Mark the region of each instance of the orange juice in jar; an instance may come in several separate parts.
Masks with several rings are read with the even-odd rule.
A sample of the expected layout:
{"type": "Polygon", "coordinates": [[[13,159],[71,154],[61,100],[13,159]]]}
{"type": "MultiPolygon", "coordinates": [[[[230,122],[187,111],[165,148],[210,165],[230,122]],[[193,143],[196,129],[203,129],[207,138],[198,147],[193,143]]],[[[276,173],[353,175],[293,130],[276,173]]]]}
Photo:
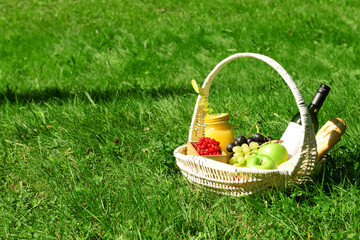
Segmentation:
{"type": "Polygon", "coordinates": [[[232,142],[234,142],[233,125],[229,124],[229,117],[228,113],[219,113],[217,114],[208,115],[204,118],[205,126],[205,137],[208,137],[214,139],[219,142],[220,142],[220,148],[224,151],[229,155],[229,153],[226,149],[228,144],[232,142]]]}

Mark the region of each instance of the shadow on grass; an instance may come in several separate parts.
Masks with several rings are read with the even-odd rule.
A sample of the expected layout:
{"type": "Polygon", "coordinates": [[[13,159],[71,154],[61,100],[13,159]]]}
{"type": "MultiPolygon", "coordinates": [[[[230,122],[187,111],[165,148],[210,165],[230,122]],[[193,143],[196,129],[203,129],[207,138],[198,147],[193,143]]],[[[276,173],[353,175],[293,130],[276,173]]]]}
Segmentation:
{"type": "Polygon", "coordinates": [[[325,156],[326,160],[325,164],[321,172],[315,177],[313,182],[309,182],[305,184],[298,186],[291,190],[286,192],[286,196],[293,196],[297,203],[312,204],[316,204],[316,200],[314,200],[314,196],[318,195],[320,191],[321,192],[326,195],[331,195],[334,191],[337,186],[345,187],[345,188],[351,185],[358,186],[359,182],[358,180],[360,176],[360,149],[352,149],[348,147],[342,146],[330,155],[325,156]]]}
{"type": "Polygon", "coordinates": [[[358,180],[360,176],[360,149],[353,148],[353,149],[349,147],[341,146],[332,154],[326,156],[326,162],[324,167],[322,176],[318,176],[315,180],[324,182],[324,190],[327,191],[330,189],[333,184],[337,185],[342,183],[346,181],[351,184],[358,184],[359,182],[358,180]]]}
{"type": "Polygon", "coordinates": [[[192,94],[193,90],[188,86],[177,86],[172,85],[159,88],[141,88],[143,87],[125,88],[121,89],[117,88],[103,90],[93,89],[76,89],[74,90],[70,89],[48,88],[41,90],[37,90],[19,91],[8,88],[4,91],[0,92],[0,105],[6,103],[26,104],[30,102],[37,103],[46,102],[51,100],[54,101],[63,101],[69,99],[73,99],[77,98],[81,100],[91,98],[91,100],[95,102],[100,101],[105,102],[129,97],[136,98],[160,98],[166,96],[182,95],[190,93],[192,94]]]}

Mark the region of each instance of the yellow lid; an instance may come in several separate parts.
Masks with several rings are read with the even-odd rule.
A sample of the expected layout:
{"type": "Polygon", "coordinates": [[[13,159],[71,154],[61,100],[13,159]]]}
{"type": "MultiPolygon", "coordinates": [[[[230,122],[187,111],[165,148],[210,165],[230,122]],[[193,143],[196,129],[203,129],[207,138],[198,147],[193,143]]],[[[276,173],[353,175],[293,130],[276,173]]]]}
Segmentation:
{"type": "Polygon", "coordinates": [[[207,115],[204,119],[205,124],[209,124],[214,123],[224,122],[229,120],[229,116],[228,113],[219,113],[215,114],[207,115]]]}

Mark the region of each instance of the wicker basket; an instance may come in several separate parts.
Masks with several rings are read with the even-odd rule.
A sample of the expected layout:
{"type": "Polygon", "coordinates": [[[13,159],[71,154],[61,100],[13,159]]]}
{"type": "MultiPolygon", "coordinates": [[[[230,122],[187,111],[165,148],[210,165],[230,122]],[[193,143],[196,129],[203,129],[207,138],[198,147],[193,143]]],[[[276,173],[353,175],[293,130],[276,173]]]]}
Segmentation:
{"type": "MultiPolygon", "coordinates": [[[[264,192],[273,188],[280,189],[284,189],[290,186],[303,183],[311,180],[313,175],[318,172],[320,165],[318,159],[315,136],[310,116],[306,105],[302,96],[293,80],[280,64],[268,57],[263,55],[252,53],[239,53],[230,56],[219,63],[210,73],[207,77],[202,87],[204,94],[207,99],[210,87],[217,73],[228,63],[238,58],[251,57],[265,62],[276,70],[290,88],[299,109],[302,123],[302,133],[301,142],[298,154],[294,155],[291,159],[281,165],[275,170],[256,170],[234,166],[203,157],[199,156],[187,155],[187,145],[178,147],[174,152],[177,164],[188,181],[204,189],[214,192],[227,195],[240,196],[264,192]]],[[[199,105],[202,96],[199,95],[196,103],[190,128],[188,141],[192,142],[197,141],[204,136],[204,120],[205,114],[203,110],[199,105]]]]}

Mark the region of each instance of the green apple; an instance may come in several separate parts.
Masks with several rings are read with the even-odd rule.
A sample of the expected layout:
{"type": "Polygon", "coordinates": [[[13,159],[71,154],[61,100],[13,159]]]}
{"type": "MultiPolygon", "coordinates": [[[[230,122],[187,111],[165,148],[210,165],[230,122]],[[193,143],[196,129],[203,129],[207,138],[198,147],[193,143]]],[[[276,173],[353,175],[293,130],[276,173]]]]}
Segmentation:
{"type": "Polygon", "coordinates": [[[251,157],[247,162],[246,167],[249,168],[262,170],[266,170],[277,169],[277,168],[276,164],[274,160],[268,156],[264,155],[260,155],[258,154],[256,155],[251,157]]]}
{"type": "Polygon", "coordinates": [[[271,158],[275,161],[276,165],[278,166],[284,162],[287,161],[288,157],[288,153],[285,147],[282,145],[278,143],[266,143],[268,144],[263,144],[259,149],[257,153],[257,154],[264,155],[265,155],[271,158]]]}

